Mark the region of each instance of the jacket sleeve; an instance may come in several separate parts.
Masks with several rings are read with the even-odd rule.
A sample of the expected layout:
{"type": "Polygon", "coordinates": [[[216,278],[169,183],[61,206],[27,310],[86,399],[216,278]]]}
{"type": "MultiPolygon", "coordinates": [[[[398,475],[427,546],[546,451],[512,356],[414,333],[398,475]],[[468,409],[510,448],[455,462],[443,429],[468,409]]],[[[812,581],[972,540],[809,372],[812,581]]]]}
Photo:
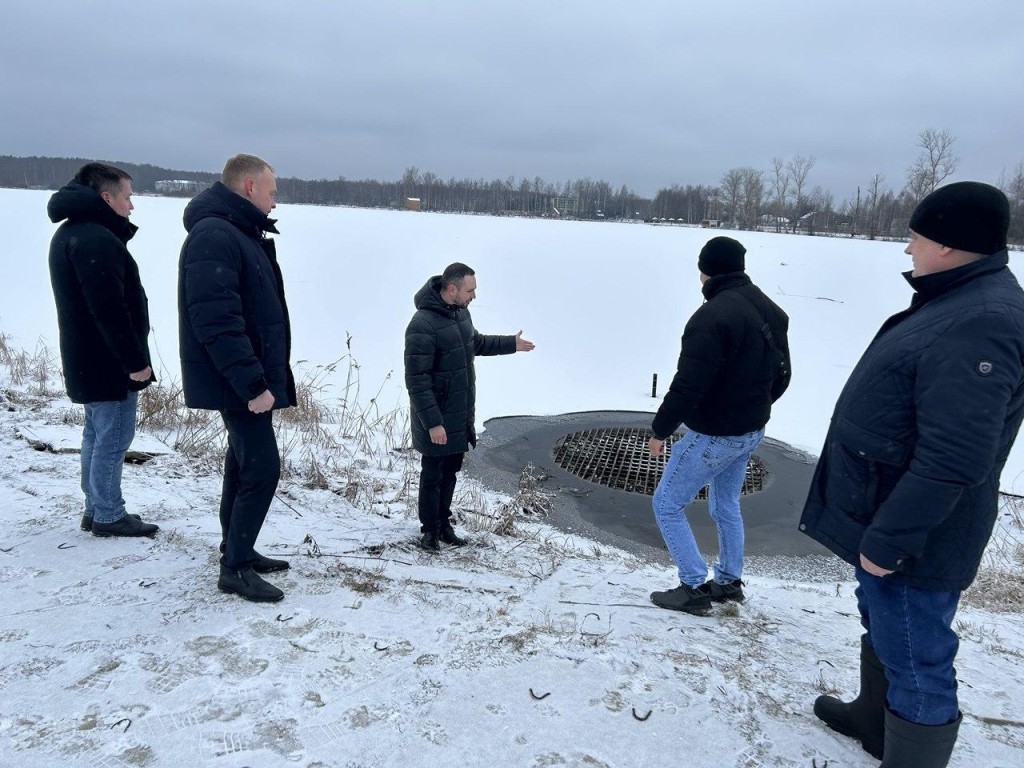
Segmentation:
{"type": "Polygon", "coordinates": [[[192,330],[209,355],[214,365],[240,399],[247,402],[269,389],[261,363],[246,329],[240,289],[243,254],[239,245],[230,235],[214,230],[195,232],[185,249],[183,261],[185,304],[192,330]]]}
{"type": "Polygon", "coordinates": [[[413,418],[417,418],[426,430],[443,424],[443,418],[437,395],[433,387],[433,370],[437,347],[437,339],[430,324],[415,314],[406,329],[404,359],[406,388],[409,394],[413,418]]]}
{"type": "Polygon", "coordinates": [[[692,317],[684,330],[676,373],[652,423],[652,430],[656,438],[665,439],[695,414],[721,367],[725,356],[725,341],[722,331],[714,321],[705,304],[692,317]]]}
{"type": "Polygon", "coordinates": [[[121,362],[126,374],[139,371],[151,364],[146,352],[140,345],[131,318],[125,296],[125,250],[113,235],[99,237],[90,237],[75,248],[70,259],[82,289],[84,298],[89,311],[95,319],[100,332],[108,347],[121,362]]]}
{"type": "Polygon", "coordinates": [[[511,354],[516,352],[516,344],[514,335],[485,335],[481,334],[474,329],[473,341],[474,347],[474,354],[477,356],[487,356],[511,354]]]}
{"type": "Polygon", "coordinates": [[[921,356],[916,374],[914,396],[917,436],[908,468],[885,501],[880,505],[862,540],[860,550],[871,562],[886,569],[899,570],[923,553],[929,534],[949,516],[964,490],[986,481],[1002,457],[996,455],[1006,423],[1008,403],[1024,378],[1024,331],[1002,313],[992,312],[970,318],[948,330],[921,356]]]}

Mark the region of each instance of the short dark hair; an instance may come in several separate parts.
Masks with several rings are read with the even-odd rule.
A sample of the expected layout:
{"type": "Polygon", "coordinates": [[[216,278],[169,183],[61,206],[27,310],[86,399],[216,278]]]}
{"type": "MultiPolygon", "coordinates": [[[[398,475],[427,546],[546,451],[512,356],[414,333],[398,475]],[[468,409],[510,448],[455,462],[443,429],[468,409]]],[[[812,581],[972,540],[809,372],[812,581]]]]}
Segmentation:
{"type": "Polygon", "coordinates": [[[450,285],[460,286],[465,277],[475,275],[475,271],[464,263],[456,262],[446,267],[441,277],[441,289],[444,290],[450,285]]]}
{"type": "Polygon", "coordinates": [[[91,162],[81,167],[74,177],[75,181],[93,188],[97,193],[118,191],[122,180],[132,181],[132,177],[125,171],[119,168],[99,162],[91,162]]]}

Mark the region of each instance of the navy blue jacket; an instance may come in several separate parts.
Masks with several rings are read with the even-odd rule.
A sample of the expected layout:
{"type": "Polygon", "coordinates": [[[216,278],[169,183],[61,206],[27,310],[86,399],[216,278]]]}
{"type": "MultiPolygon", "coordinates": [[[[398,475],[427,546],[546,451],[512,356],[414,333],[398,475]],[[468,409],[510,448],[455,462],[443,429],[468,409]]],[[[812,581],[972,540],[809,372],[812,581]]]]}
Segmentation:
{"type": "Polygon", "coordinates": [[[768,423],[772,406],[773,357],[761,329],[767,321],[788,362],[788,316],[741,272],[710,277],[701,288],[707,301],[692,315],[685,327],[675,376],[653,421],[652,430],[656,437],[667,438],[682,424],[700,433],[718,436],[738,436],[759,430],[768,423]]]}
{"type": "Polygon", "coordinates": [[[800,522],[800,529],[850,563],[857,565],[861,553],[879,567],[896,571],[889,579],[917,587],[945,591],[964,590],[974,579],[997,515],[999,477],[1024,415],[1024,293],[1007,266],[1006,251],[957,268],[921,277],[905,276],[916,291],[910,307],[888,319],[867,348],[839,397],[800,522]]]}
{"type": "Polygon", "coordinates": [[[482,335],[474,329],[469,309],[446,304],[440,296],[440,276],[434,276],[415,295],[414,302],[417,309],[406,330],[404,359],[406,387],[409,393],[411,405],[411,430],[414,448],[424,455],[435,456],[463,453],[476,443],[475,424],[475,356],[510,354],[516,351],[515,335],[482,335]],[[435,445],[429,439],[429,428],[444,425],[448,442],[444,445],[435,445]]]}
{"type": "Polygon", "coordinates": [[[150,366],[148,301],[139,276],[138,267],[126,245],[138,229],[125,217],[119,215],[89,186],[73,181],[53,194],[48,203],[48,214],[53,223],[64,221],[52,238],[49,254],[49,270],[57,309],[61,357],[66,389],[71,401],[78,403],[125,400],[128,391],[138,391],[153,381],[133,382],[128,375],[150,366]]]}
{"type": "Polygon", "coordinates": [[[295,384],[290,366],[290,325],[281,271],[278,265],[274,240],[264,237],[265,232],[277,233],[273,220],[241,196],[217,182],[186,205],[183,222],[188,233],[180,254],[178,287],[179,345],[185,402],[189,407],[214,410],[246,410],[248,402],[268,390],[273,394],[275,410],[296,404],[295,384]]]}

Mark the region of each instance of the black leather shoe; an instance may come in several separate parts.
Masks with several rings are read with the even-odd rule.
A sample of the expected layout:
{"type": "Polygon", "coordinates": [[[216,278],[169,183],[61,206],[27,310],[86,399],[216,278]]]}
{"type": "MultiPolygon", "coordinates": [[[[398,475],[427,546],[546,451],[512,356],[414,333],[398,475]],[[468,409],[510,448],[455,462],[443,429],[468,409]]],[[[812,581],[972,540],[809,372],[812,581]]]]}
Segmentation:
{"type": "Polygon", "coordinates": [[[710,595],[711,601],[720,603],[730,601],[740,603],[745,602],[745,596],[742,588],[744,584],[740,579],[723,584],[710,580],[697,589],[710,595]]]}
{"type": "MultiPolygon", "coordinates": [[[[88,532],[92,531],[94,516],[84,513],[80,524],[81,530],[88,532]]],[[[137,520],[142,520],[139,514],[129,514],[129,516],[134,518],[137,520]]]]}
{"type": "Polygon", "coordinates": [[[290,568],[290,563],[285,560],[275,559],[267,557],[255,551],[255,558],[251,565],[252,569],[259,574],[263,574],[287,570],[290,568]]]}
{"type": "Polygon", "coordinates": [[[710,612],[712,607],[710,595],[702,591],[700,587],[692,588],[685,584],[680,584],[680,586],[666,591],[658,591],[651,593],[650,598],[655,605],[665,609],[681,611],[698,615],[704,615],[710,612]]]}
{"type": "Polygon", "coordinates": [[[102,537],[154,537],[160,528],[156,525],[142,522],[138,516],[125,514],[122,518],[110,523],[105,523],[94,521],[91,528],[93,536],[102,537]]]}
{"type": "Polygon", "coordinates": [[[222,591],[227,593],[236,594],[245,599],[254,602],[277,602],[284,597],[283,591],[263,579],[250,567],[242,569],[231,569],[221,565],[220,574],[217,586],[222,591]]]}
{"type": "Polygon", "coordinates": [[[431,552],[439,552],[441,548],[439,543],[439,539],[438,535],[432,532],[426,532],[428,533],[423,533],[418,543],[421,548],[431,552]]]}
{"type": "Polygon", "coordinates": [[[446,525],[441,528],[438,536],[441,541],[452,546],[463,546],[469,543],[467,539],[459,536],[455,531],[451,525],[446,525]]]}

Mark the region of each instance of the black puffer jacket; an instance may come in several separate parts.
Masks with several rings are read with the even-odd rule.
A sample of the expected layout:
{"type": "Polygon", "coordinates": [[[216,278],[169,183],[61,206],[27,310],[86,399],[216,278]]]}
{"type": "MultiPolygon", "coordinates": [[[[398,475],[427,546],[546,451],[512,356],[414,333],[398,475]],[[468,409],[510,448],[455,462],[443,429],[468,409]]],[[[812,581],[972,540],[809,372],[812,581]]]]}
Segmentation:
{"type": "Polygon", "coordinates": [[[663,439],[671,435],[681,424],[700,433],[718,436],[736,436],[762,429],[771,417],[772,353],[761,329],[767,321],[778,346],[782,348],[788,361],[788,316],[742,272],[714,276],[704,283],[701,290],[707,300],[691,317],[684,330],[676,374],[652,424],[653,435],[663,439]]]}
{"type": "Polygon", "coordinates": [[[245,410],[248,402],[268,390],[273,394],[275,410],[296,404],[295,384],[290,366],[290,325],[281,271],[278,265],[274,240],[263,237],[265,232],[277,233],[273,221],[247,200],[218,182],[189,202],[184,213],[184,224],[188,234],[180,255],[178,288],[179,344],[185,401],[189,407],[216,410],[245,410]]]}
{"type": "Polygon", "coordinates": [[[138,267],[126,245],[138,229],[128,219],[117,214],[92,187],[72,181],[53,195],[48,202],[48,216],[54,223],[64,221],[52,239],[49,254],[49,270],[57,308],[61,357],[66,388],[71,401],[78,403],[124,400],[128,392],[140,390],[151,382],[133,382],[128,375],[150,366],[148,301],[139,277],[138,267]]]}
{"type": "Polygon", "coordinates": [[[948,591],[964,590],[973,581],[996,517],[1000,474],[1024,415],[1024,293],[1007,267],[1006,251],[955,269],[907,280],[917,290],[910,308],[888,319],[866,350],[839,397],[801,520],[799,528],[851,564],[858,564],[861,553],[878,566],[896,571],[889,579],[920,588],[948,591]]]}
{"type": "Polygon", "coordinates": [[[425,455],[435,456],[466,452],[476,442],[475,425],[475,380],[474,357],[514,353],[516,349],[515,335],[481,335],[474,329],[469,309],[445,304],[440,295],[440,276],[434,276],[416,293],[414,301],[417,310],[407,328],[405,336],[405,381],[411,404],[411,429],[414,448],[425,455]],[[437,445],[430,442],[429,429],[443,424],[447,435],[447,444],[437,445]]]}

